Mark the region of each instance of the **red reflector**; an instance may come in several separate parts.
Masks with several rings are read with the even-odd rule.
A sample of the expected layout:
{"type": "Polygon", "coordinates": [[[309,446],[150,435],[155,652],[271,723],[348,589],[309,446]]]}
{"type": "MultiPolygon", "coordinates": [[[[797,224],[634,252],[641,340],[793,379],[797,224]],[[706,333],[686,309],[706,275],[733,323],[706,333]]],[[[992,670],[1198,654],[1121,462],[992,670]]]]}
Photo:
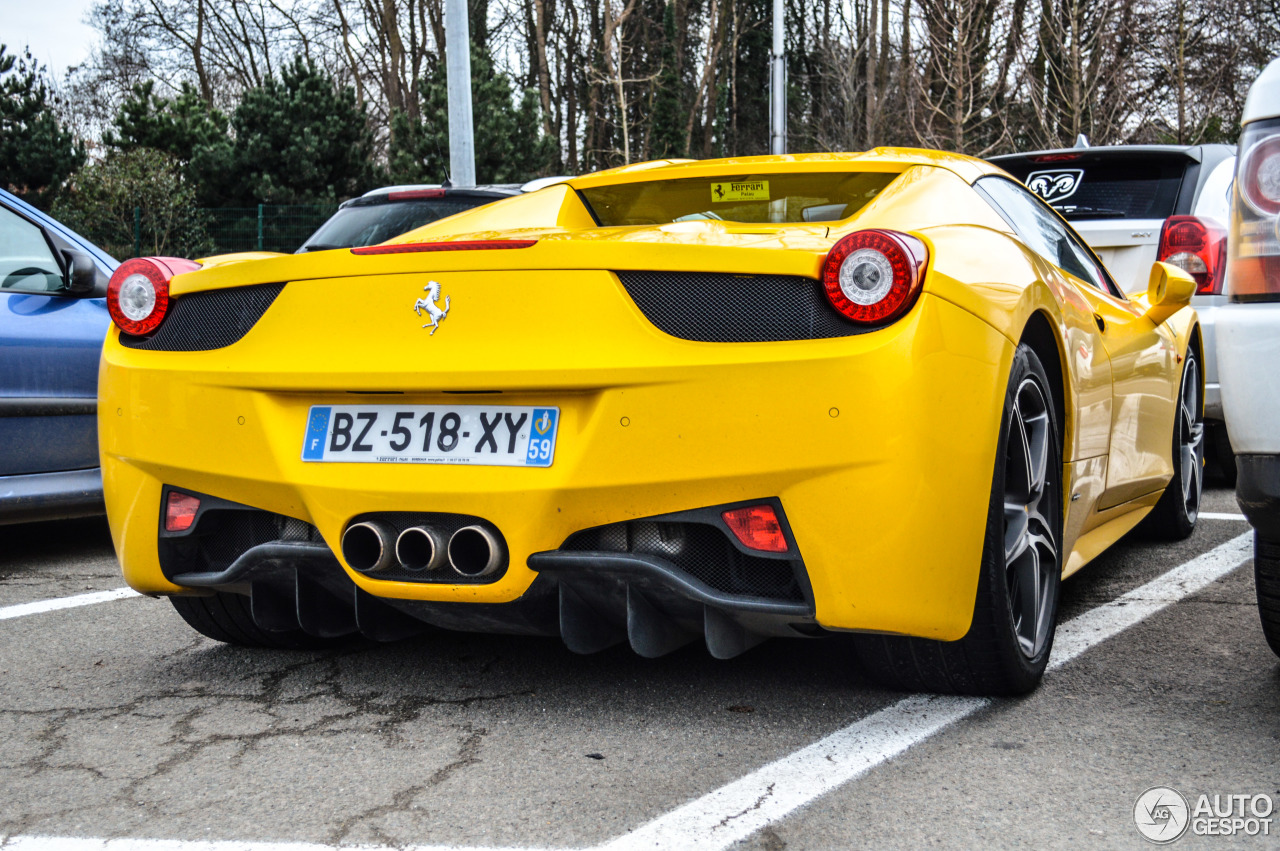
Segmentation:
{"type": "Polygon", "coordinates": [[[193,524],[200,505],[200,498],[176,491],[169,491],[166,507],[165,530],[171,532],[177,532],[189,530],[193,524]]]}
{"type": "Polygon", "coordinates": [[[482,240],[477,241],[428,242],[424,243],[410,243],[352,248],[352,253],[359,255],[377,255],[403,253],[436,252],[480,250],[518,249],[532,247],[538,240],[482,240]]]}
{"type": "Polygon", "coordinates": [[[392,201],[407,200],[444,197],[446,193],[442,187],[435,189],[425,189],[397,191],[388,193],[388,199],[392,201]]]}
{"type": "Polygon", "coordinates": [[[766,504],[724,511],[722,517],[729,528],[742,544],[748,548],[760,551],[780,553],[788,551],[788,545],[779,521],[772,506],[766,504]]]}

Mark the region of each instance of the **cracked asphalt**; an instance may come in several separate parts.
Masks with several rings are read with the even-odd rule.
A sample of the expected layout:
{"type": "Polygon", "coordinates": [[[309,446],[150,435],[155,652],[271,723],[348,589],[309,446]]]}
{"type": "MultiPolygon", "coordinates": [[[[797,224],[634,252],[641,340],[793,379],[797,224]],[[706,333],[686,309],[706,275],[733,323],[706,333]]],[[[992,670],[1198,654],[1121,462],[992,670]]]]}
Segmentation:
{"type": "MultiPolygon", "coordinates": [[[[0,834],[402,845],[587,847],[608,841],[903,698],[870,684],[844,641],[771,641],[730,662],[717,662],[695,645],[658,660],[642,660],[623,647],[585,658],[569,653],[557,640],[443,633],[385,646],[363,642],[324,652],[249,651],[218,644],[191,631],[162,599],[132,598],[0,621],[0,834]]],[[[1248,564],[1051,673],[1035,695],[996,702],[738,844],[753,849],[976,847],[1146,847],[1131,819],[1135,799],[1148,787],[1167,784],[1188,794],[1268,793],[1280,803],[1280,664],[1261,637],[1248,564]]],[[[0,607],[122,586],[104,520],[83,520],[0,528],[0,607]]],[[[1127,540],[1063,586],[1063,620],[1100,605],[1247,530],[1238,520],[1203,520],[1193,537],[1176,545],[1127,540]]],[[[1280,838],[1186,837],[1178,845],[1278,847],[1280,838]]],[[[1236,513],[1233,493],[1220,487],[1207,492],[1204,510],[1236,513]]]]}

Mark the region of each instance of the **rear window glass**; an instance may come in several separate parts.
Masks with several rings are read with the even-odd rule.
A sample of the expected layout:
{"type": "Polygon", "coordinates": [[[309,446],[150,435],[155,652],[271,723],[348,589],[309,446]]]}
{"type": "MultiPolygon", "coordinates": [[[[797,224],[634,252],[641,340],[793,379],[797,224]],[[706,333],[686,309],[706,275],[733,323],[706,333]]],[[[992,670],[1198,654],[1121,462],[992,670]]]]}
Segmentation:
{"type": "Polygon", "coordinates": [[[580,190],[602,227],[650,225],[685,221],[718,220],[741,223],[802,223],[837,221],[854,215],[897,177],[896,173],[871,172],[863,173],[820,172],[816,173],[765,173],[638,182],[580,190]]]}
{"type": "Polygon", "coordinates": [[[445,217],[474,208],[493,199],[450,199],[440,198],[365,205],[355,205],[341,209],[314,233],[302,247],[302,251],[325,250],[335,248],[361,247],[380,243],[445,217]]]}
{"type": "Polygon", "coordinates": [[[1096,164],[1013,162],[998,163],[1069,220],[1108,218],[1163,219],[1174,214],[1179,191],[1186,167],[1185,163],[1152,163],[1135,158],[1110,163],[1096,164]]]}

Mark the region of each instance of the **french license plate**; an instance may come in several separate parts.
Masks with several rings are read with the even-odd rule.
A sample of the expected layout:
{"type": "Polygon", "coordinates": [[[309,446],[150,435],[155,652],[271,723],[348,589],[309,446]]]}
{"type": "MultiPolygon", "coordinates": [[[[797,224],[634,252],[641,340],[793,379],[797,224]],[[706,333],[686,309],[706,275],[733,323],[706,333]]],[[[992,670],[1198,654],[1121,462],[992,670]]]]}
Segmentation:
{"type": "Polygon", "coordinates": [[[547,467],[553,464],[559,412],[557,407],[414,405],[334,405],[310,407],[302,454],[303,462],[332,462],[448,464],[547,467]]]}

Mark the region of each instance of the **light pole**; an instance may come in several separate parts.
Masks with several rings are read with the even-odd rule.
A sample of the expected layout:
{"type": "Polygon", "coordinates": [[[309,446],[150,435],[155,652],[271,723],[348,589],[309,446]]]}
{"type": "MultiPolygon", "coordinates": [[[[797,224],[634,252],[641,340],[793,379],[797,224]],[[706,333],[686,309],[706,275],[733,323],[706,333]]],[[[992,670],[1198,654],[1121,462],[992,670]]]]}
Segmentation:
{"type": "Polygon", "coordinates": [[[770,90],[770,152],[775,155],[786,154],[786,131],[787,109],[785,49],[784,40],[785,21],[784,14],[784,0],[773,0],[773,43],[771,59],[770,90]]]}
{"type": "Polygon", "coordinates": [[[454,186],[474,186],[476,182],[471,80],[469,26],[467,0],[447,0],[446,13],[446,48],[449,142],[450,146],[450,179],[454,186]]]}

